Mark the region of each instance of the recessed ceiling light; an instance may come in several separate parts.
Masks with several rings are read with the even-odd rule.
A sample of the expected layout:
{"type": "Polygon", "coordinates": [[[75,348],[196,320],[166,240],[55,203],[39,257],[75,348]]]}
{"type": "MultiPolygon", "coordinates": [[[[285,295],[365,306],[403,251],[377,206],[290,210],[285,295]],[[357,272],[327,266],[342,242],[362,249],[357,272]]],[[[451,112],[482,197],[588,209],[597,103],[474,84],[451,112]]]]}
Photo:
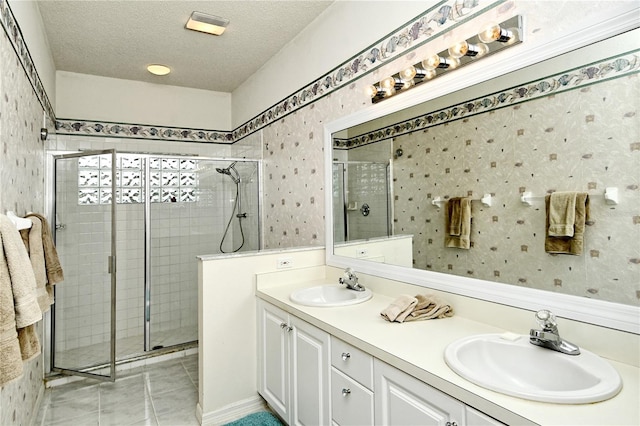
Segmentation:
{"type": "Polygon", "coordinates": [[[225,31],[226,27],[229,23],[229,20],[218,16],[206,14],[201,12],[194,11],[185,26],[185,28],[214,35],[220,35],[225,31]]]}
{"type": "Polygon", "coordinates": [[[152,64],[147,66],[147,70],[151,73],[155,75],[162,76],[169,74],[171,71],[169,67],[159,64],[152,64]]]}

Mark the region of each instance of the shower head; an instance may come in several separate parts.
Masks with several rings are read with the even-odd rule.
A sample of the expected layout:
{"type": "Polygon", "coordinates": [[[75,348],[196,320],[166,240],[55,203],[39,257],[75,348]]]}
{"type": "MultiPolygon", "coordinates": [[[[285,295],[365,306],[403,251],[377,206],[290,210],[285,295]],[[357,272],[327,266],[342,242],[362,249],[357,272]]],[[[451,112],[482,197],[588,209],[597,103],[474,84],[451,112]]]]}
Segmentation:
{"type": "Polygon", "coordinates": [[[215,170],[219,173],[227,175],[231,175],[230,169],[234,168],[234,167],[237,162],[233,162],[226,168],[216,168],[215,170]]]}
{"type": "Polygon", "coordinates": [[[230,176],[234,182],[236,184],[240,182],[240,176],[236,169],[235,170],[235,166],[237,162],[234,161],[234,162],[230,164],[227,168],[215,168],[218,173],[230,176]],[[235,172],[235,177],[233,172],[231,172],[232,169],[235,172]]]}

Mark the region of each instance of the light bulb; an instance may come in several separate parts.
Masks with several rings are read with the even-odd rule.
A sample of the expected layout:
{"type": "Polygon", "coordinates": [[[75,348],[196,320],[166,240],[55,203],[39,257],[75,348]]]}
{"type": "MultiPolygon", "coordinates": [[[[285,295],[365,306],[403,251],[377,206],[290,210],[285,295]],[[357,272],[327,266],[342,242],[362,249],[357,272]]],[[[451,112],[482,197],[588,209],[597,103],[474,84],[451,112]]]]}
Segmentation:
{"type": "Polygon", "coordinates": [[[406,90],[410,88],[415,85],[415,83],[413,79],[409,80],[406,80],[401,88],[401,90],[406,90]]]}
{"type": "Polygon", "coordinates": [[[393,77],[387,77],[380,82],[381,87],[386,89],[394,87],[395,83],[395,81],[393,77]]]}
{"type": "Polygon", "coordinates": [[[475,45],[478,51],[476,58],[479,58],[484,56],[489,53],[490,49],[488,45],[483,43],[477,43],[479,44],[475,45]]]}
{"type": "Polygon", "coordinates": [[[373,85],[368,85],[370,86],[365,87],[365,93],[372,98],[376,97],[378,94],[378,89],[377,87],[373,85]]]}
{"type": "Polygon", "coordinates": [[[431,79],[435,77],[437,73],[435,70],[427,70],[426,69],[424,78],[427,79],[431,79]]]}
{"type": "Polygon", "coordinates": [[[489,43],[494,41],[498,41],[504,43],[509,41],[513,37],[513,33],[510,31],[502,28],[497,24],[492,24],[486,28],[478,34],[478,38],[484,43],[489,43]]]}
{"type": "Polygon", "coordinates": [[[380,82],[381,87],[387,89],[394,89],[402,87],[403,83],[400,79],[399,79],[392,76],[384,79],[380,82]]]}
{"type": "Polygon", "coordinates": [[[462,42],[457,43],[449,48],[448,51],[449,55],[453,58],[459,58],[465,56],[469,50],[469,45],[466,41],[462,41],[462,42]]]}
{"type": "Polygon", "coordinates": [[[449,57],[448,59],[447,57],[447,61],[449,65],[449,69],[455,69],[459,67],[461,63],[460,59],[456,58],[449,57]]]}
{"type": "Polygon", "coordinates": [[[410,67],[406,68],[399,73],[401,79],[406,82],[411,80],[416,76],[417,72],[416,68],[413,66],[408,66],[410,67]]]}
{"type": "Polygon", "coordinates": [[[510,35],[510,36],[509,40],[504,44],[508,45],[511,45],[517,42],[519,38],[519,29],[515,28],[511,28],[503,31],[507,31],[510,35]]]}
{"type": "Polygon", "coordinates": [[[434,70],[437,68],[447,68],[448,66],[445,59],[440,57],[439,55],[434,55],[422,61],[422,64],[426,71],[427,70],[434,70]]]}

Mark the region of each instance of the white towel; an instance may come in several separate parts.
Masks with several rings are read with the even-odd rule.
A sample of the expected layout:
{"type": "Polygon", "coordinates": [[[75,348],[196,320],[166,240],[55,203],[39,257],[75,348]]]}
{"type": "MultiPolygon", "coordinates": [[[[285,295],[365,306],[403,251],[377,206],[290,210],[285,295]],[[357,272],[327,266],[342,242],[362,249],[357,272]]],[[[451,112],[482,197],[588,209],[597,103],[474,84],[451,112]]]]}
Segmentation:
{"type": "Polygon", "coordinates": [[[0,386],[20,377],[23,371],[22,360],[30,358],[40,350],[34,328],[30,326],[42,318],[42,314],[36,298],[36,282],[26,249],[15,225],[5,215],[0,215],[0,386]]]}
{"type": "Polygon", "coordinates": [[[0,232],[4,249],[4,260],[7,264],[10,278],[15,310],[16,328],[19,329],[34,324],[42,319],[42,313],[37,302],[36,280],[26,248],[18,231],[14,224],[5,215],[0,215],[0,232]]]}

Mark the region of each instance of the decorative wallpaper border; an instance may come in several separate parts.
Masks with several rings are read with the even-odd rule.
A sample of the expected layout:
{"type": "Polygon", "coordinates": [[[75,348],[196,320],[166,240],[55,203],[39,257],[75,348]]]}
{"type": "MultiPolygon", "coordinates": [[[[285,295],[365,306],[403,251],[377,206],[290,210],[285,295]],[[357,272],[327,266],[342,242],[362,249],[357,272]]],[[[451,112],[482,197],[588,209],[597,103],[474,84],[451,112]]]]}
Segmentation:
{"type": "Polygon", "coordinates": [[[452,121],[521,103],[590,85],[598,82],[622,77],[640,72],[640,49],[562,72],[545,78],[461,103],[442,109],[399,122],[367,133],[350,138],[334,138],[334,149],[350,149],[392,138],[452,121]]]}
{"type": "Polygon", "coordinates": [[[77,134],[99,136],[211,143],[234,143],[293,112],[309,105],[327,95],[366,75],[382,65],[452,29],[509,0],[495,0],[481,4],[480,0],[443,0],[404,26],[363,50],[350,59],[230,132],[213,130],[176,128],[123,123],[110,123],[81,120],[61,119],[56,122],[59,134],[77,134]]]}
{"type": "Polygon", "coordinates": [[[57,134],[62,134],[96,136],[156,140],[209,143],[218,143],[231,144],[235,142],[232,132],[212,130],[183,128],[136,124],[58,119],[56,123],[57,134]]]}
{"type": "Polygon", "coordinates": [[[500,0],[483,3],[484,8],[479,8],[480,0],[447,0],[439,3],[417,17],[413,21],[375,43],[321,77],[251,120],[234,130],[234,140],[237,140],[299,109],[360,78],[393,59],[428,42],[438,36],[466,22],[488,10],[507,1],[500,0]]]}
{"type": "Polygon", "coordinates": [[[17,56],[40,103],[47,114],[50,118],[55,119],[55,112],[47,95],[46,91],[37,71],[34,63],[24,39],[21,31],[7,1],[8,0],[0,0],[0,23],[16,53],[17,56]]]}

